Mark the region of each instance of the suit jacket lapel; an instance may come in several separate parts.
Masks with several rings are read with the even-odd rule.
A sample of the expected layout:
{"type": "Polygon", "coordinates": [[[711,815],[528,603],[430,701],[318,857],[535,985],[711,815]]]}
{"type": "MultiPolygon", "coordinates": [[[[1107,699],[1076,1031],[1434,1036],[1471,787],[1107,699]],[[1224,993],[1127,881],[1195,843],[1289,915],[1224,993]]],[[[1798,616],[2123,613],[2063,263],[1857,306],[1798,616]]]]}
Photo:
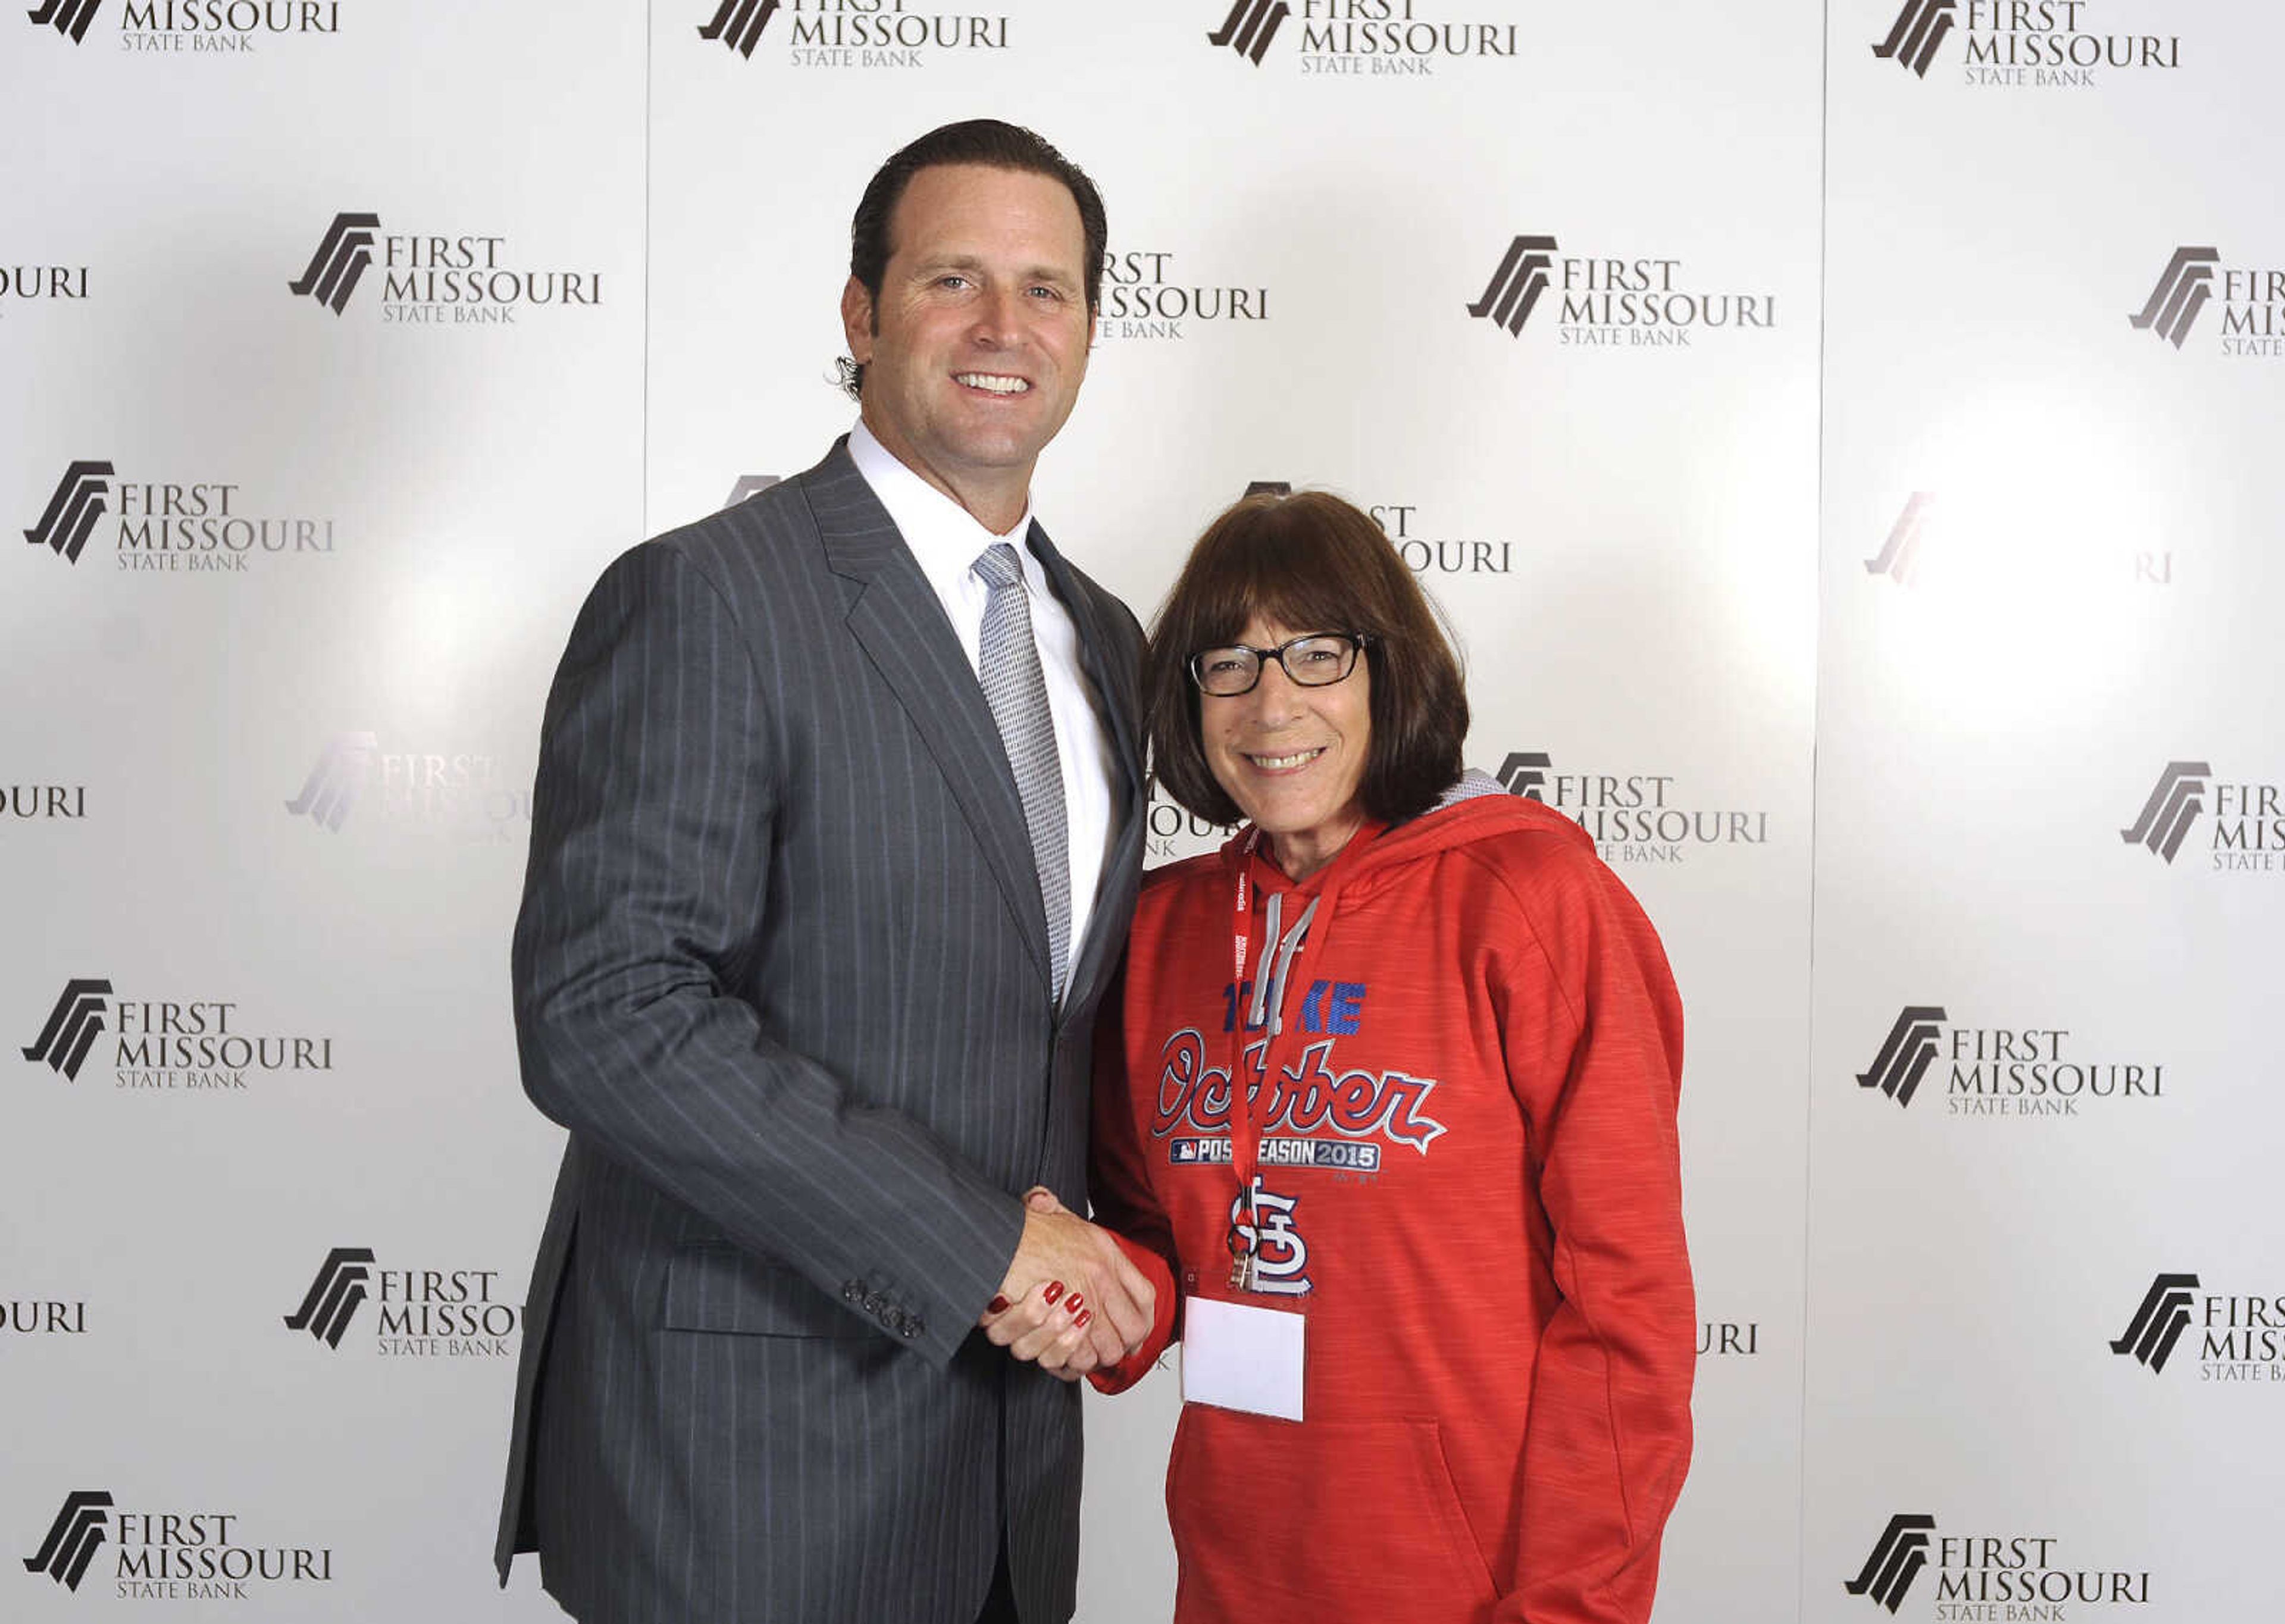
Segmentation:
{"type": "Polygon", "coordinates": [[[1017,922],[1044,980],[1048,974],[1047,930],[1026,823],[1001,738],[978,680],[934,592],[887,514],[847,454],[844,440],[803,482],[830,569],[853,584],[845,616],[848,628],[901,703],[950,788],[1017,922]]]}
{"type": "Polygon", "coordinates": [[[1054,590],[1072,619],[1078,635],[1085,671],[1101,699],[1111,734],[1113,756],[1123,779],[1115,802],[1116,835],[1103,864],[1087,941],[1073,945],[1073,964],[1064,1007],[1065,1012],[1086,1006],[1093,983],[1118,961],[1126,921],[1125,911],[1103,909],[1100,899],[1131,891],[1140,869],[1145,820],[1140,722],[1128,705],[1137,680],[1135,672],[1113,673],[1106,662],[1117,644],[1101,623],[1093,597],[1080,587],[1072,571],[1035,520],[1026,538],[1046,569],[1054,590]]]}
{"type": "Polygon", "coordinates": [[[1056,595],[1072,617],[1078,633],[1085,672],[1102,697],[1112,733],[1114,759],[1124,775],[1124,788],[1129,797],[1142,780],[1139,718],[1130,715],[1126,697],[1135,681],[1132,672],[1113,680],[1104,661],[1111,645],[1090,596],[1080,589],[1073,572],[1035,520],[1029,530],[1028,543],[1043,565],[1056,595]]]}

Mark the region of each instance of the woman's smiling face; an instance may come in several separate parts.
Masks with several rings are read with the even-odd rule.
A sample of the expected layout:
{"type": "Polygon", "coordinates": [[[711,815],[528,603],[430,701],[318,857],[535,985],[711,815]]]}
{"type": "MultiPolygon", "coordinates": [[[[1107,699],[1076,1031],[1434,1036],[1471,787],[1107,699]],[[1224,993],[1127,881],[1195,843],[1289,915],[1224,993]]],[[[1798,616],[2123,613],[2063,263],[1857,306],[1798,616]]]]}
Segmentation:
{"type": "MultiPolygon", "coordinates": [[[[1198,695],[1201,744],[1213,777],[1243,812],[1269,840],[1272,855],[1289,875],[1299,880],[1331,861],[1363,820],[1358,794],[1370,745],[1370,662],[1362,653],[1348,677],[1323,686],[1294,684],[1276,659],[1265,659],[1254,689],[1234,696],[1198,695]]],[[[1255,616],[1236,640],[1255,649],[1272,649],[1297,636],[1333,628],[1292,629],[1255,616]]]]}

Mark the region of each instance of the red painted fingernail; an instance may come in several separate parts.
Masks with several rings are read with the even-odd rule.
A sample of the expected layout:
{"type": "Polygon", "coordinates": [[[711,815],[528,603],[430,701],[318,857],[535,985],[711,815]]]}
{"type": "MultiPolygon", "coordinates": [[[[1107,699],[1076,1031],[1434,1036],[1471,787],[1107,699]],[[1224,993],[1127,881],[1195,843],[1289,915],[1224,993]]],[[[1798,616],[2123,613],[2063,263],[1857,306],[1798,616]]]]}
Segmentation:
{"type": "Polygon", "coordinates": [[[1074,1322],[1077,1327],[1084,1327],[1091,1318],[1091,1310],[1084,1310],[1077,1315],[1074,1322]]]}
{"type": "Polygon", "coordinates": [[[1075,1291],[1069,1296],[1064,1305],[1066,1311],[1075,1314],[1079,1313],[1083,1306],[1084,1299],[1080,1294],[1075,1291]]]}
{"type": "Polygon", "coordinates": [[[1004,1295],[995,1294],[989,1304],[987,1312],[995,1314],[1006,1312],[1010,1306],[1009,1299],[1004,1295]]]}
{"type": "Polygon", "coordinates": [[[1048,1306],[1053,1306],[1064,1293],[1064,1283],[1059,1281],[1051,1281],[1044,1289],[1042,1292],[1043,1301],[1048,1306]]]}

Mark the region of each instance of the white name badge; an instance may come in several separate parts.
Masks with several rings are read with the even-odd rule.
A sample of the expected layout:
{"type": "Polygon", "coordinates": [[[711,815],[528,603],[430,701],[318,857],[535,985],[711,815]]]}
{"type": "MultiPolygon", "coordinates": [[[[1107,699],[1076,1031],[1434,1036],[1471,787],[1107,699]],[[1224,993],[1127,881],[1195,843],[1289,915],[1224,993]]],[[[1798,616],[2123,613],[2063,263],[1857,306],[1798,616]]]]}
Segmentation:
{"type": "Polygon", "coordinates": [[[1183,1400],[1299,1422],[1303,1418],[1305,1314],[1195,1297],[1185,1302],[1182,1366],[1183,1400]]]}

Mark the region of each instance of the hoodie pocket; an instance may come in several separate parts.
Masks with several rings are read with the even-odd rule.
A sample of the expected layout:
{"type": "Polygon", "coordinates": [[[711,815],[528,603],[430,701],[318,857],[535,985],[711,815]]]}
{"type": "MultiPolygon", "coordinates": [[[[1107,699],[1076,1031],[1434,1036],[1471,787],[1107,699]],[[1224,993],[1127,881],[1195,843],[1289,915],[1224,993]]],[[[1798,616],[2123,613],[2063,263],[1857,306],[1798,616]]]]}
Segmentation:
{"type": "Polygon", "coordinates": [[[1184,1406],[1173,1449],[1167,1487],[1169,1518],[1181,1569],[1177,1619],[1247,1617],[1264,1596],[1307,1605],[1313,1624],[1354,1620],[1470,1620],[1487,1618],[1497,1591],[1463,1511],[1433,1420],[1291,1423],[1193,1404],[1184,1406]]]}

